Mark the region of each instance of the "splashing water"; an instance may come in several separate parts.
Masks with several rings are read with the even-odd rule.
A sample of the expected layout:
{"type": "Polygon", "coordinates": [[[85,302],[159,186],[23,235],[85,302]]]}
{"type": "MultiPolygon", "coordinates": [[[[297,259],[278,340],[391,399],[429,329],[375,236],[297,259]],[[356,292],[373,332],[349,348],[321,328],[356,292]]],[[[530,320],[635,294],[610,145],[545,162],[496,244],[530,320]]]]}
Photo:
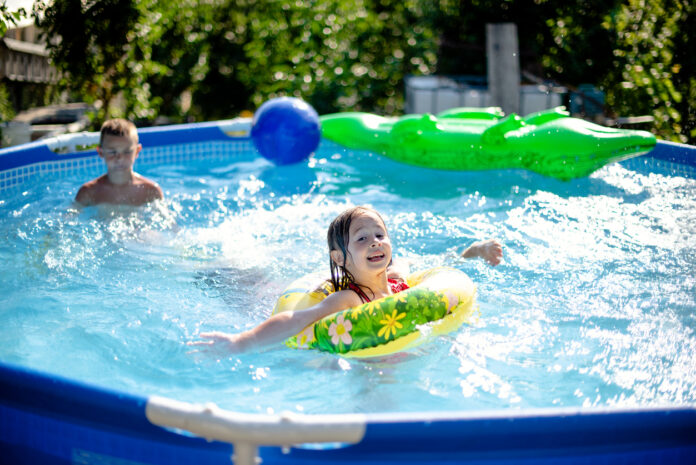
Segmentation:
{"type": "Polygon", "coordinates": [[[412,168],[362,152],[340,152],[324,148],[304,166],[275,167],[249,153],[244,159],[149,167],[141,173],[157,180],[166,192],[166,201],[141,208],[70,208],[70,201],[83,179],[50,180],[0,201],[0,284],[4,290],[0,312],[0,360],[142,395],[158,394],[193,402],[211,401],[231,410],[268,413],[288,410],[309,413],[418,411],[540,407],[680,404],[696,402],[696,180],[643,169],[640,160],[608,166],[588,178],[565,183],[518,171],[455,173],[412,168]],[[347,360],[318,352],[294,351],[280,346],[239,357],[193,353],[186,344],[201,330],[241,331],[266,319],[282,289],[299,275],[329,268],[324,234],[331,219],[346,207],[368,202],[384,214],[397,255],[409,258],[417,269],[447,264],[465,270],[477,284],[480,316],[454,333],[407,353],[380,361],[347,360]],[[465,261],[456,254],[472,241],[497,236],[505,244],[505,262],[494,269],[480,261],[465,261]]]}

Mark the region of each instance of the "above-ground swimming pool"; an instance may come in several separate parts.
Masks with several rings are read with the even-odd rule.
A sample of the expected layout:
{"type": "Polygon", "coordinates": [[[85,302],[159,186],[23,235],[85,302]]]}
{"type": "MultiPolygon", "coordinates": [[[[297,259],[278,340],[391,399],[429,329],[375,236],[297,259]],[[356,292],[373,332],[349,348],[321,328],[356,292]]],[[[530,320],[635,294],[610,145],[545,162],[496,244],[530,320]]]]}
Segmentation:
{"type": "Polygon", "coordinates": [[[39,459],[71,463],[94,463],[117,459],[129,463],[224,463],[234,451],[222,442],[204,442],[181,431],[233,443],[237,463],[250,463],[258,446],[306,445],[298,448],[261,447],[264,463],[350,462],[585,463],[620,460],[630,463],[696,462],[696,160],[693,147],[660,143],[652,154],[604,167],[590,177],[566,183],[524,171],[443,172],[406,166],[371,153],[347,150],[324,140],[310,161],[278,168],[258,155],[246,135],[248,120],[235,121],[157,128],[140,131],[144,148],[135,170],[161,184],[166,200],[141,208],[76,208],[70,203],[81,183],[104,171],[94,151],[76,151],[74,145],[95,143],[95,134],[61,138],[0,151],[0,281],[2,290],[0,444],[15,464],[39,459]],[[306,273],[329,270],[325,236],[328,222],[345,207],[369,203],[382,213],[392,236],[395,255],[408,260],[414,269],[448,265],[465,271],[477,285],[479,313],[462,328],[407,353],[378,360],[350,360],[323,353],[277,347],[238,356],[197,352],[185,344],[202,331],[217,329],[236,333],[268,318],[277,296],[291,280],[306,273]],[[496,268],[457,256],[467,244],[494,236],[505,244],[505,262],[496,268]]]}

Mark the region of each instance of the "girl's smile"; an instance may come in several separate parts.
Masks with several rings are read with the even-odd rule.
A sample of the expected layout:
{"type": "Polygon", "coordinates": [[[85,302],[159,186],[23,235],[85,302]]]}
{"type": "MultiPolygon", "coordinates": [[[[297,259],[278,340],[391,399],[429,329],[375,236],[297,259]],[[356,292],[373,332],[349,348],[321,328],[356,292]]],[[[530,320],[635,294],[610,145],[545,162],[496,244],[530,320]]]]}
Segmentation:
{"type": "Polygon", "coordinates": [[[383,252],[379,252],[379,253],[372,255],[370,255],[366,258],[370,261],[373,262],[377,262],[384,259],[385,258],[385,254],[383,252]]]}

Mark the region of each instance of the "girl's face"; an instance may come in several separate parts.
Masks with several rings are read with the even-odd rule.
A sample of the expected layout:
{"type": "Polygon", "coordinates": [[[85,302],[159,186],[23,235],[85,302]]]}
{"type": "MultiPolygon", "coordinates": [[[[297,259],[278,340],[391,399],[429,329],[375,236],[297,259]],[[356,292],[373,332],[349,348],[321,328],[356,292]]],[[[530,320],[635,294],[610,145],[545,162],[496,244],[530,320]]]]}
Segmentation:
{"type": "MultiPolygon", "coordinates": [[[[392,255],[391,243],[384,224],[379,216],[372,212],[365,211],[352,219],[349,230],[349,241],[346,246],[347,252],[345,267],[358,281],[366,273],[372,274],[385,271],[391,261],[392,255]]],[[[333,260],[339,265],[343,265],[343,253],[338,250],[332,250],[331,255],[333,260]]]]}

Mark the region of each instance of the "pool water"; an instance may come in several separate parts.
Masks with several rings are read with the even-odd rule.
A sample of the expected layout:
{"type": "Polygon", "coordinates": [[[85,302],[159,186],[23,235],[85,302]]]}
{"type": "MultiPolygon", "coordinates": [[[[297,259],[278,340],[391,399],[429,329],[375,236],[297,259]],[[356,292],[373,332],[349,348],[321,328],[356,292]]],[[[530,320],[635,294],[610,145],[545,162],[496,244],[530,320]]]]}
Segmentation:
{"type": "Polygon", "coordinates": [[[365,152],[344,151],[324,143],[315,157],[300,166],[276,167],[252,153],[176,165],[144,165],[137,170],[161,184],[167,200],[142,208],[71,208],[71,200],[84,178],[46,179],[0,199],[0,283],[3,293],[0,309],[0,360],[122,391],[146,395],[156,394],[191,402],[213,402],[226,409],[245,412],[349,413],[513,409],[544,407],[681,405],[696,401],[696,179],[647,170],[643,159],[612,165],[584,179],[565,183],[523,171],[445,172],[408,167],[365,152]],[[478,286],[479,316],[460,329],[408,353],[373,361],[346,359],[314,351],[295,351],[279,345],[255,353],[233,356],[196,351],[186,344],[204,330],[242,331],[266,319],[282,289],[301,274],[329,268],[325,237],[328,222],[344,208],[369,203],[384,214],[397,256],[408,258],[416,269],[448,264],[466,272],[478,286]],[[505,262],[496,267],[457,256],[468,243],[493,236],[504,242],[505,262]]]}

